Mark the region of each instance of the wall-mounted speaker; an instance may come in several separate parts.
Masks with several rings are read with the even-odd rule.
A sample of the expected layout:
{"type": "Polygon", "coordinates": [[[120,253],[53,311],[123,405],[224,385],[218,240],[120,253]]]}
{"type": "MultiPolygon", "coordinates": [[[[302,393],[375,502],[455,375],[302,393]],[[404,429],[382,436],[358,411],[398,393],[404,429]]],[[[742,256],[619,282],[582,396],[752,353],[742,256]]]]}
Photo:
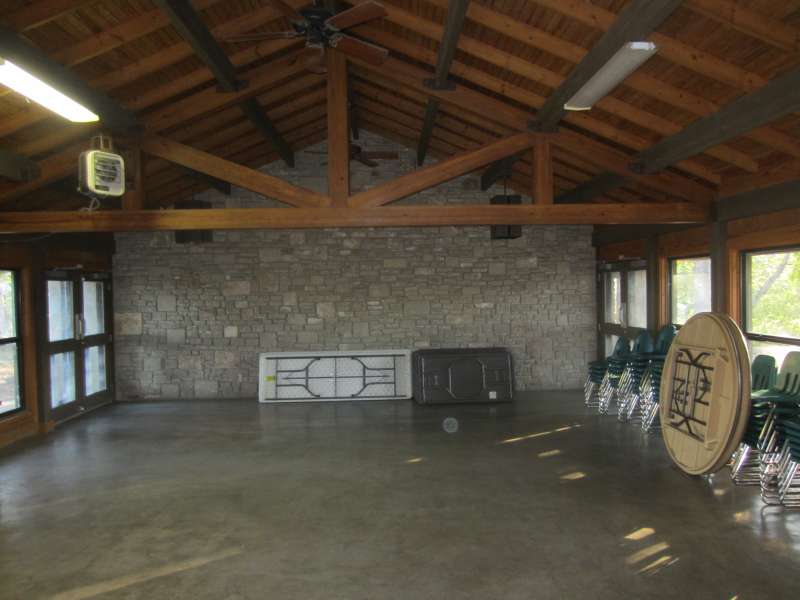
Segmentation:
{"type": "MultiPolygon", "coordinates": [[[[515,239],[521,237],[522,233],[521,225],[496,225],[491,227],[491,239],[515,239]]],[[[491,198],[490,203],[493,205],[521,205],[521,195],[499,195],[491,198]]]]}

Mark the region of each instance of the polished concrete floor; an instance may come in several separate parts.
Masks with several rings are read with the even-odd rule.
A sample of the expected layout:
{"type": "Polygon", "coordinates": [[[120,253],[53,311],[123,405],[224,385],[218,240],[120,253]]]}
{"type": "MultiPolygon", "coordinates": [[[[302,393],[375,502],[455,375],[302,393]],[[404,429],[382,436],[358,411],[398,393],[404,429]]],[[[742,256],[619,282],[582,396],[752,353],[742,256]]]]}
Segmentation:
{"type": "Polygon", "coordinates": [[[284,599],[473,599],[625,598],[738,599],[800,597],[800,514],[763,508],[754,489],[732,488],[724,471],[711,480],[687,478],[670,465],[658,436],[642,437],[636,428],[584,411],[577,393],[525,394],[511,407],[419,408],[408,402],[259,406],[253,401],[147,403],[114,405],[62,426],[54,435],[0,451],[0,598],[284,599]]]}

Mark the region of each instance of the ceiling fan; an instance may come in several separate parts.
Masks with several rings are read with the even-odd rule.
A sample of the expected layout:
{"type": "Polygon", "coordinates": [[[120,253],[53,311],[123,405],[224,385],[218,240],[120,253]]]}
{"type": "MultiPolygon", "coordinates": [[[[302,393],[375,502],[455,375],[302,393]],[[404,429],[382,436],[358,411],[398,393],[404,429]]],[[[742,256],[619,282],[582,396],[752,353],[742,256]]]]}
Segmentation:
{"type": "Polygon", "coordinates": [[[312,55],[305,58],[306,67],[313,72],[322,74],[326,72],[324,57],[325,49],[331,47],[344,53],[378,66],[382,64],[388,55],[388,50],[343,33],[345,30],[388,15],[385,8],[377,2],[369,1],[335,14],[327,8],[316,3],[310,6],[297,10],[282,0],[269,0],[271,4],[291,21],[292,30],[276,32],[253,33],[229,37],[225,40],[232,43],[281,39],[306,38],[306,48],[312,51],[312,55]]]}
{"type": "MultiPolygon", "coordinates": [[[[380,165],[374,160],[395,160],[399,159],[399,154],[394,151],[366,151],[360,146],[351,142],[349,148],[350,160],[359,162],[370,168],[378,167],[380,165]]],[[[328,152],[308,150],[307,153],[312,154],[318,154],[327,155],[328,152]]],[[[328,164],[325,161],[322,165],[328,164]]]]}

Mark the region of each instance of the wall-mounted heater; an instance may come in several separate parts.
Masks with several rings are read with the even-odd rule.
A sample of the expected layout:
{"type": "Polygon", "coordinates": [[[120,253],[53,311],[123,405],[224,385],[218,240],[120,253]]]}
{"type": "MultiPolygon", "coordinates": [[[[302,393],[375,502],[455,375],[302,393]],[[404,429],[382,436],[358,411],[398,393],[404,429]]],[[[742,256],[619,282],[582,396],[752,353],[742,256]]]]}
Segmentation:
{"type": "Polygon", "coordinates": [[[92,139],[92,149],[81,153],[79,160],[79,186],[78,191],[83,194],[94,198],[119,197],[125,194],[125,173],[123,157],[113,152],[112,140],[104,136],[98,136],[92,139]]]}

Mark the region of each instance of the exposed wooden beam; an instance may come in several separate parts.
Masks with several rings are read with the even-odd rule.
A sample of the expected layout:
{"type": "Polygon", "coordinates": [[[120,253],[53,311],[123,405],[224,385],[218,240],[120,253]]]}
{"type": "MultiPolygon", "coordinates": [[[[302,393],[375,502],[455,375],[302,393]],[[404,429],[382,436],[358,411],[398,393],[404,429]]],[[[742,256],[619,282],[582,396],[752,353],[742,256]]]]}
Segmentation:
{"type": "Polygon", "coordinates": [[[462,153],[425,168],[419,169],[354,195],[350,198],[349,205],[355,207],[380,206],[403,198],[458,177],[504,157],[531,147],[533,143],[533,135],[526,133],[520,133],[499,140],[472,151],[462,153]]]}
{"type": "Polygon", "coordinates": [[[787,115],[800,110],[800,68],[796,68],[771,81],[763,87],[735,100],[713,114],[695,121],[678,133],[663,140],[640,154],[636,162],[642,173],[654,173],[696,154],[787,115]]]}
{"type": "Polygon", "coordinates": [[[800,208],[800,179],[783,183],[747,192],[719,200],[716,206],[717,220],[726,221],[755,216],[771,212],[800,208]]]}
{"type": "Polygon", "coordinates": [[[234,91],[240,88],[241,84],[237,78],[235,69],[225,53],[217,43],[197,12],[190,3],[184,0],[154,0],[155,4],[167,14],[172,25],[186,42],[191,45],[195,53],[211,71],[222,89],[226,91],[234,91]]]}
{"type": "Polygon", "coordinates": [[[683,0],[632,0],[625,7],[612,25],[557,89],[552,93],[536,116],[536,126],[543,131],[551,131],[555,129],[565,113],[564,104],[602,68],[623,45],[631,41],[644,40],[681,4],[683,0]]]}
{"type": "Polygon", "coordinates": [[[728,230],[726,221],[716,221],[711,224],[710,256],[711,260],[711,303],[714,312],[728,313],[728,277],[729,271],[728,230]]]}
{"type": "Polygon", "coordinates": [[[292,185],[282,180],[190,147],[158,136],[151,135],[143,138],[139,147],[149,154],[159,157],[249,190],[294,206],[305,207],[314,207],[329,206],[330,198],[307,189],[292,185]]]}
{"type": "Polygon", "coordinates": [[[93,2],[95,0],[41,0],[29,4],[2,18],[7,26],[18,32],[22,32],[48,23],[93,2]]]}
{"type": "Polygon", "coordinates": [[[521,158],[521,154],[516,154],[502,159],[491,164],[484,172],[481,176],[481,191],[487,191],[493,185],[499,181],[511,178],[514,164],[521,158]]]}
{"type": "MultiPolygon", "coordinates": [[[[242,83],[238,80],[235,67],[213,36],[195,9],[185,0],[155,0],[157,5],[168,15],[173,26],[191,46],[197,55],[213,73],[221,89],[228,92],[235,92],[242,88],[242,83]]],[[[294,158],[290,147],[278,132],[265,112],[255,100],[249,99],[240,104],[241,109],[263,135],[274,144],[288,166],[294,167],[294,158]]]]}
{"type": "MultiPolygon", "coordinates": [[[[572,63],[579,63],[587,53],[583,47],[493,9],[472,3],[467,17],[483,26],[572,63]]],[[[629,76],[623,85],[650,97],[682,109],[699,117],[715,111],[720,107],[708,99],[687,93],[685,89],[673,86],[640,70],[629,76]]],[[[674,134],[683,127],[679,124],[612,97],[608,96],[597,103],[598,108],[664,136],[674,134]]],[[[775,129],[764,128],[753,132],[748,136],[760,143],[778,149],[792,156],[800,157],[800,144],[790,136],[775,129]]],[[[730,146],[721,146],[708,150],[709,155],[754,173],[757,169],[754,159],[730,146]]],[[[591,27],[606,29],[614,23],[615,15],[596,6],[587,13],[582,21],[591,27]]],[[[570,9],[575,9],[574,3],[566,3],[561,0],[551,0],[550,7],[569,16],[570,9]]],[[[430,0],[437,6],[446,7],[447,0],[430,0]]],[[[575,120],[578,115],[567,115],[566,120],[575,120]]],[[[581,119],[592,123],[590,119],[581,119]]]]}
{"type": "Polygon", "coordinates": [[[586,203],[612,190],[625,185],[629,178],[617,173],[606,172],[601,174],[589,181],[580,185],[574,189],[559,195],[554,201],[559,204],[578,203],[586,203]]]}
{"type": "MultiPolygon", "coordinates": [[[[469,4],[469,0],[449,0],[443,36],[440,43],[434,77],[428,84],[437,89],[445,89],[452,62],[458,47],[458,42],[464,22],[469,4]]],[[[439,102],[438,98],[429,98],[426,110],[423,128],[421,132],[417,153],[417,165],[423,165],[426,156],[431,135],[435,123],[439,102]]]]}
{"type": "Polygon", "coordinates": [[[112,232],[133,231],[235,229],[291,229],[345,227],[473,226],[507,224],[570,224],[611,223],[706,222],[710,216],[707,208],[689,203],[661,204],[595,204],[590,206],[520,205],[405,206],[360,208],[278,208],[177,210],[66,212],[0,212],[0,233],[63,232],[112,232]]]}
{"type": "MultiPolygon", "coordinates": [[[[772,81],[763,88],[741,97],[713,114],[695,121],[680,132],[661,141],[638,155],[633,161],[632,169],[639,174],[652,174],[705,150],[800,109],[800,69],[795,69],[772,81]]],[[[625,183],[627,178],[618,173],[605,173],[560,198],[560,202],[585,202],[625,183]]]]}
{"type": "Polygon", "coordinates": [[[112,129],[125,131],[130,129],[136,125],[136,118],[132,113],[124,109],[115,101],[102,92],[92,89],[81,79],[68,69],[64,67],[6,27],[0,25],[0,57],[10,61],[42,80],[46,82],[100,116],[102,125],[112,129]]]}
{"type": "Polygon", "coordinates": [[[592,237],[592,242],[595,247],[644,239],[657,239],[660,235],[689,229],[691,227],[684,224],[654,224],[650,225],[595,225],[592,237]]]}
{"type": "Polygon", "coordinates": [[[553,204],[554,196],[554,184],[553,165],[550,141],[547,137],[540,135],[536,137],[532,153],[532,172],[533,178],[531,192],[532,201],[536,204],[553,204]]]}
{"type": "Polygon", "coordinates": [[[16,181],[24,182],[31,181],[40,175],[40,169],[38,164],[20,155],[0,147],[0,176],[16,181]]]}
{"type": "MultiPolygon", "coordinates": [[[[386,77],[438,98],[442,101],[452,103],[487,120],[520,130],[527,130],[532,116],[529,112],[468,87],[456,84],[454,89],[445,91],[429,90],[423,82],[431,77],[429,72],[402,61],[390,57],[380,69],[357,59],[350,60],[375,76],[386,77]]],[[[601,167],[620,173],[630,174],[629,167],[631,156],[613,149],[595,139],[562,128],[561,132],[553,141],[554,145],[573,151],[601,167]]],[[[671,195],[686,198],[713,201],[715,193],[709,188],[675,173],[664,172],[653,178],[638,179],[643,184],[671,195]]],[[[531,106],[530,95],[500,79],[494,78],[476,69],[469,68],[458,74],[473,83],[531,106]]],[[[424,61],[428,59],[427,53],[419,51],[419,45],[404,42],[395,36],[364,27],[357,31],[373,42],[381,44],[424,61]]],[[[391,7],[389,11],[390,18],[399,11],[391,7]]],[[[415,25],[419,22],[414,17],[410,22],[415,25]]]]}
{"type": "Polygon", "coordinates": [[[126,211],[137,210],[143,210],[146,206],[146,193],[144,181],[144,173],[145,169],[144,164],[145,160],[145,156],[139,148],[135,148],[129,153],[130,161],[126,168],[133,172],[133,188],[127,189],[121,201],[121,208],[126,211]]]}
{"type": "Polygon", "coordinates": [[[332,200],[334,206],[343,207],[347,205],[347,200],[350,194],[349,172],[350,160],[348,112],[348,78],[347,61],[345,55],[330,48],[326,53],[327,67],[327,108],[328,138],[327,142],[328,162],[327,176],[328,180],[328,193],[332,200]]]}

